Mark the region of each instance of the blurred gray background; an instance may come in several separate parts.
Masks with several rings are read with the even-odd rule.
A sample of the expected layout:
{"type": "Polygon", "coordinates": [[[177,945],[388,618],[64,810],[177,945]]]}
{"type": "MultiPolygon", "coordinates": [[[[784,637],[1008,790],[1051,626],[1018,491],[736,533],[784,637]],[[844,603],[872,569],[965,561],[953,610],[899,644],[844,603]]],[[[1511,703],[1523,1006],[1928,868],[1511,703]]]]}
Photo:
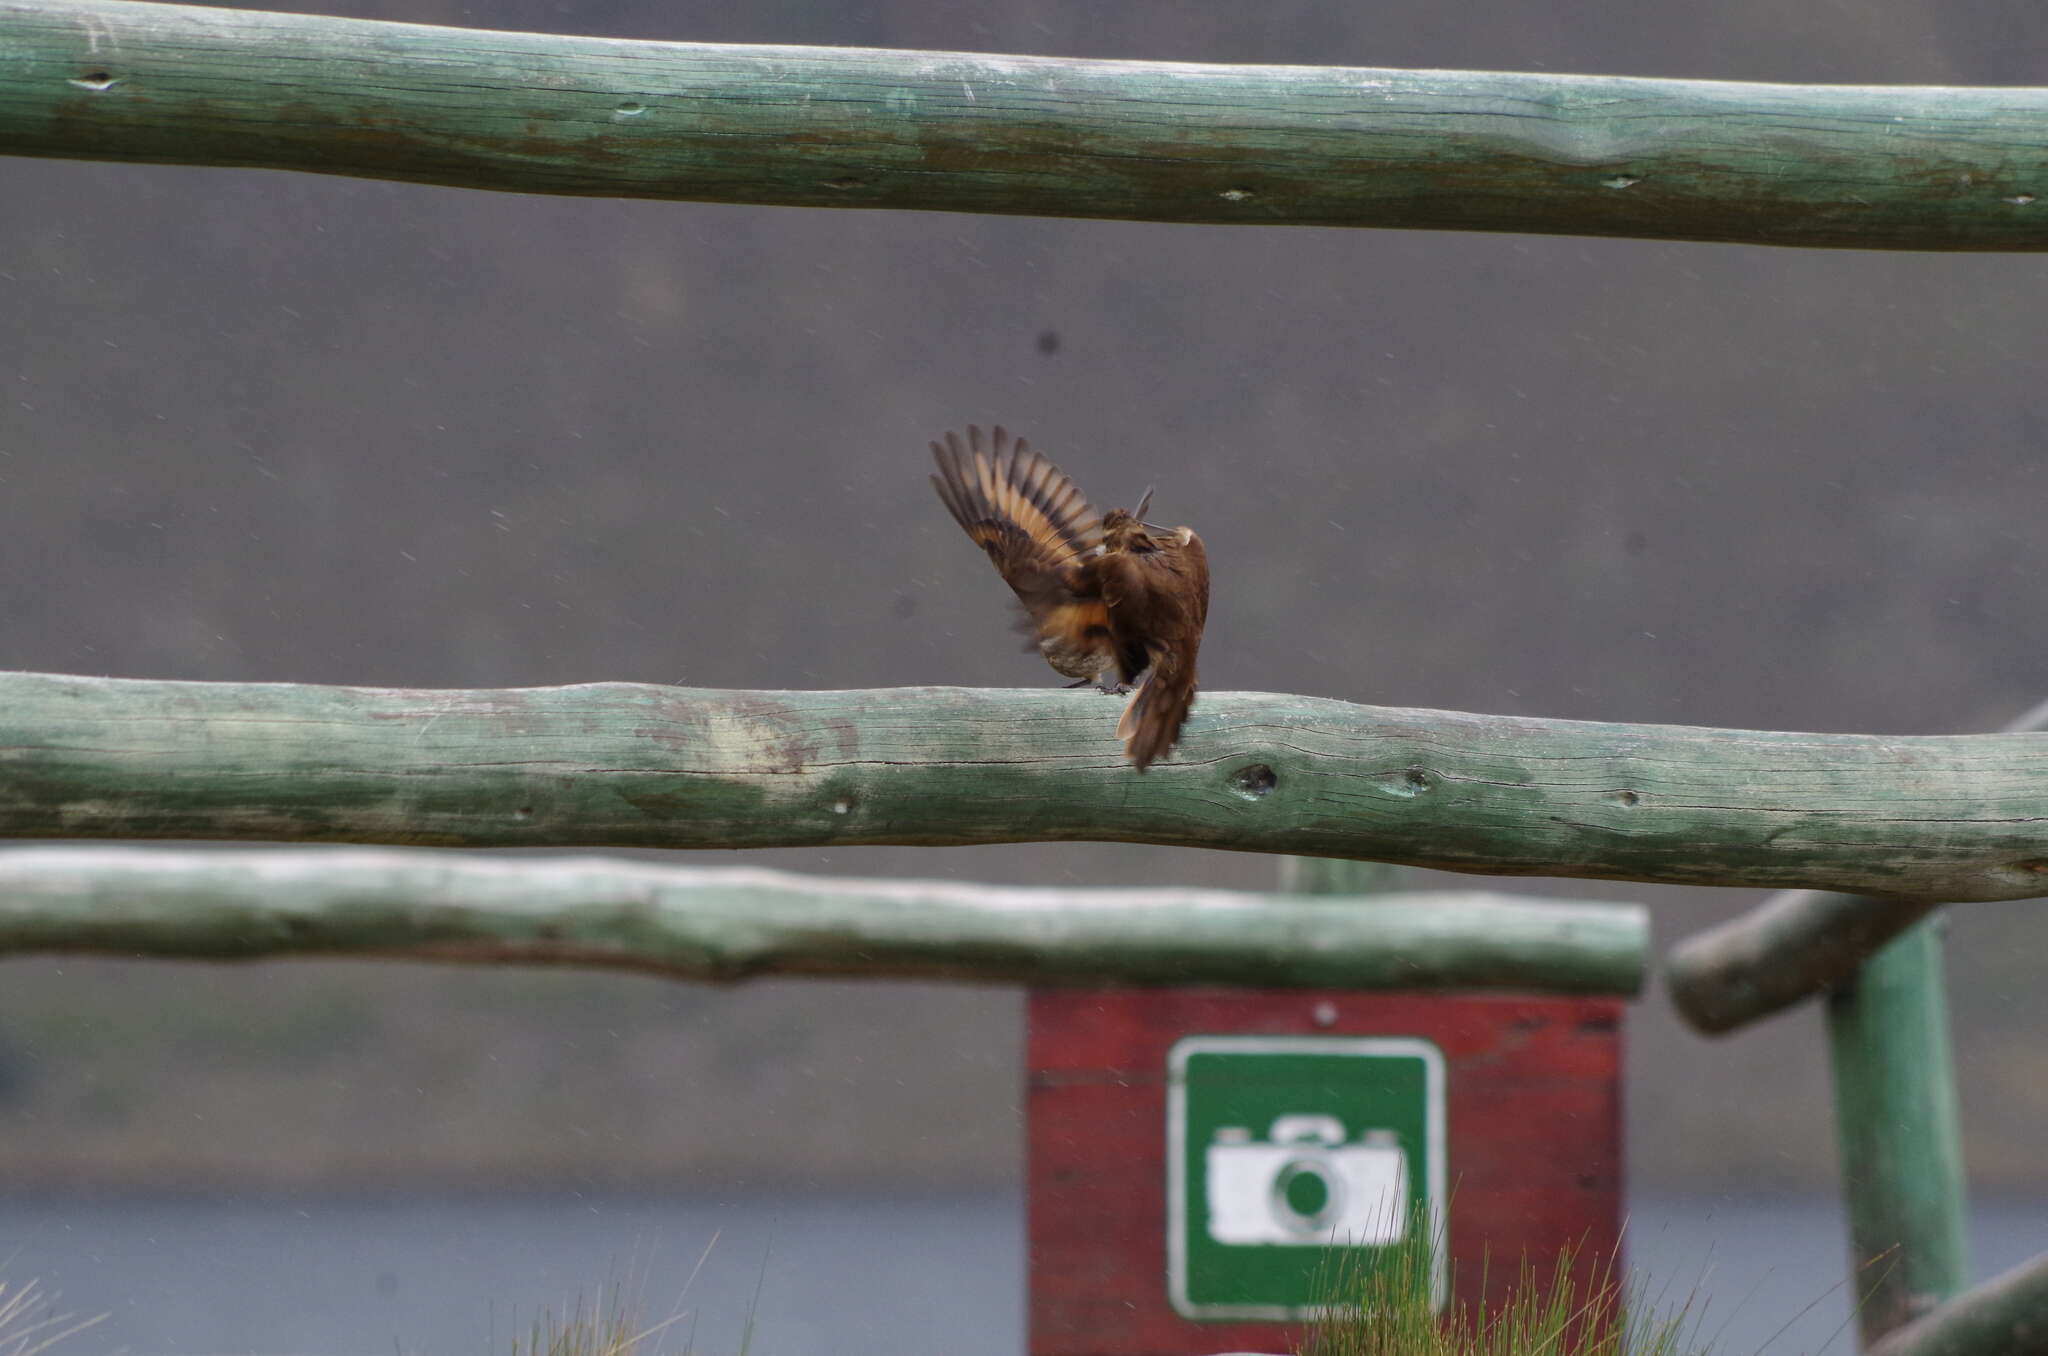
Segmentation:
{"type": "MultiPolygon", "coordinates": [[[[1204,682],[1390,704],[1625,721],[1894,733],[1990,729],[2048,694],[2043,617],[2044,261],[1426,233],[1212,228],[520,197],[289,174],[0,159],[0,665],[147,677],[434,686],[540,685],[612,678],[709,686],[1048,685],[1059,680],[1012,641],[1005,592],[926,487],[926,439],[972,419],[1027,433],[1105,504],[1157,482],[1159,515],[1203,531],[1216,573],[1204,682]]],[[[1019,995],[926,986],[774,983],[718,992],[635,978],[340,965],[235,968],[14,960],[0,968],[0,1151],[15,1186],[323,1188],[376,1184],[653,1190],[1005,1188],[1019,1173],[1019,995]]],[[[1338,3],[753,3],[330,1],[320,13],[666,39],[880,45],[1098,57],[1488,68],[1799,81],[2034,82],[2044,15],[2018,0],[1644,6],[1619,0],[1338,3]]],[[[1715,1044],[1682,1033],[1654,994],[1631,1015],[1630,1173],[1640,1191],[1827,1189],[1835,1170],[1826,1071],[1811,1011],[1715,1044]]],[[[2037,973],[2048,917],[2026,902],[1955,910],[1952,972],[1970,1168],[2002,1197],[2047,1191],[2048,1062],[2037,973]]],[[[1106,846],[741,854],[796,870],[1043,882],[1271,884],[1273,858],[1106,846]]],[[[1662,944],[1754,903],[1753,893],[1517,881],[1512,888],[1648,902],[1662,944]]]]}

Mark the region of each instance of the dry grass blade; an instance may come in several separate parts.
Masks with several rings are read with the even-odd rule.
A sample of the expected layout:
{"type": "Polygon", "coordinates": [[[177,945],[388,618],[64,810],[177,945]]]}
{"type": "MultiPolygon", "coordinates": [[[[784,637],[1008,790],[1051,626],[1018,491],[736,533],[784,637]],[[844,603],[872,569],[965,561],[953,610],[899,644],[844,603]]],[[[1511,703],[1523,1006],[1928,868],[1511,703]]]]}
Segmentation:
{"type": "Polygon", "coordinates": [[[14,1288],[0,1282],[0,1356],[35,1356],[54,1344],[92,1327],[107,1317],[104,1313],[82,1318],[75,1314],[53,1312],[51,1306],[54,1296],[46,1295],[34,1279],[14,1288]]]}
{"type": "MultiPolygon", "coordinates": [[[[697,1310],[679,1308],[722,1236],[722,1230],[714,1232],[685,1280],[676,1302],[678,1306],[667,1318],[642,1326],[641,1275],[630,1288],[614,1279],[598,1287],[595,1304],[580,1295],[557,1317],[556,1311],[546,1310],[530,1325],[526,1339],[513,1338],[510,1356],[657,1356],[663,1345],[644,1346],[671,1326],[689,1320],[681,1356],[695,1356],[697,1310]]],[[[750,1345],[759,1299],[759,1285],[739,1348],[739,1356],[745,1356],[750,1345]]],[[[1,1349],[0,1356],[13,1356],[1,1349]]]]}

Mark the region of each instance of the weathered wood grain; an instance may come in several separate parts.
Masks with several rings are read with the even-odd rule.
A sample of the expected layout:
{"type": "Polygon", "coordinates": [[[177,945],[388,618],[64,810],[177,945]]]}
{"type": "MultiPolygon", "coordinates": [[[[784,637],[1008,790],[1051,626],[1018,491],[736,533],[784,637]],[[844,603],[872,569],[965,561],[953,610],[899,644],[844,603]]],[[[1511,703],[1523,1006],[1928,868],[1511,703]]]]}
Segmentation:
{"type": "Polygon", "coordinates": [[[1940,906],[1926,900],[1882,900],[1825,891],[1800,890],[1780,893],[1741,917],[1686,938],[1671,949],[1665,961],[1665,985],[1677,1010],[1695,1030],[1712,1036],[1732,1032],[1853,980],[1866,960],[1940,906]]]}
{"type": "Polygon", "coordinates": [[[1117,841],[1377,860],[1477,873],[1593,877],[1703,885],[1822,888],[1902,900],[2029,898],[2048,888],[2048,734],[1891,737],[1590,723],[1372,707],[1298,696],[1205,692],[1173,757],[1140,776],[1124,760],[1113,733],[1120,704],[1089,691],[908,688],[834,692],[701,690],[627,684],[492,690],[398,690],[270,684],[219,684],[0,673],[0,836],[280,840],[456,846],[628,846],[686,848],[1117,841]]]}
{"type": "Polygon", "coordinates": [[[1829,993],[1826,1008],[1843,1196],[1849,1223],[1851,1284],[1858,1288],[1857,1322],[1866,1351],[1882,1337],[1961,1294],[1971,1281],[1966,1179],[1941,939],[1935,923],[1916,927],[1868,959],[1851,982],[1829,993]]]}
{"type": "MultiPolygon", "coordinates": [[[[1665,981],[1675,1007],[1693,1028],[1707,1035],[1732,1031],[1853,981],[1862,965],[1939,906],[1934,900],[1884,900],[1807,890],[1779,893],[1744,915],[1680,941],[1666,956],[1665,981]]],[[[2048,730],[2048,702],[2041,702],[2004,725],[2002,733],[2019,734],[2048,730]]],[[[1927,967],[1928,983],[1940,985],[1938,946],[1927,967]]]]}
{"type": "Polygon", "coordinates": [[[1200,889],[1024,889],[932,882],[820,878],[752,868],[687,868],[602,858],[517,859],[394,849],[196,850],[48,847],[0,850],[0,954],[83,953],[224,960],[353,956],[483,964],[551,964],[641,970],[686,980],[731,981],[772,974],[929,978],[1031,985],[1214,985],[1370,989],[1512,989],[1624,995],[1639,991],[1647,958],[1647,916],[1638,906],[1524,901],[1477,891],[1375,896],[1370,906],[1200,889]]]}
{"type": "Polygon", "coordinates": [[[2033,250],[2048,248],[2048,90],[2029,88],[1794,86],[1540,74],[1184,64],[871,49],[685,44],[536,35],[117,0],[0,0],[0,152],[21,155],[287,169],[521,192],[1219,223],[1464,229],[1896,249],[2033,250]]]}
{"type": "Polygon", "coordinates": [[[2048,1254],[2021,1264],[1975,1287],[1910,1325],[1896,1331],[1868,1348],[1868,1356],[2048,1356],[2048,1254]]]}

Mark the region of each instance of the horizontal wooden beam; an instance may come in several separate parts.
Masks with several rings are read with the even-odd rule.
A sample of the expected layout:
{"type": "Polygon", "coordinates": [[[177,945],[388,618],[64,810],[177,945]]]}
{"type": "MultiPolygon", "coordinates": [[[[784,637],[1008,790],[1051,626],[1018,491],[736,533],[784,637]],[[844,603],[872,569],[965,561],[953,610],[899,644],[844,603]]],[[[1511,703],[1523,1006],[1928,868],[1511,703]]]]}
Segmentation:
{"type": "Polygon", "coordinates": [[[683,848],[1116,841],[1387,861],[1473,873],[1593,877],[1696,885],[1824,888],[1910,901],[2027,898],[2048,890],[2048,734],[1894,737],[1783,733],[1577,722],[1372,707],[1298,696],[1205,691],[1172,758],[1139,775],[1113,736],[1121,703],[1090,691],[909,688],[830,692],[703,690],[617,683],[534,689],[422,690],[179,682],[0,673],[0,837],[238,839],[490,847],[629,846],[683,848]]]}
{"type": "Polygon", "coordinates": [[[766,975],[913,977],[1029,985],[1219,985],[1359,989],[1510,989],[1633,995],[1641,987],[1648,942],[1647,914],[1635,905],[1520,901],[1497,894],[1461,891],[1318,899],[1194,889],[1024,889],[931,882],[833,879],[750,868],[687,868],[599,858],[516,859],[387,849],[221,851],[53,847],[0,850],[0,954],[82,953],[220,960],[350,956],[480,964],[552,964],[637,970],[688,980],[731,981],[766,975]]]}
{"type": "Polygon", "coordinates": [[[2041,1356],[2048,1351],[2048,1255],[2039,1256],[1983,1283],[1867,1348],[1867,1356],[2041,1356]]]}
{"type": "Polygon", "coordinates": [[[1212,223],[1460,229],[1892,249],[2039,250],[2048,242],[2048,92],[2041,89],[1774,85],[1583,76],[1085,60],[925,51],[665,43],[525,34],[118,0],[0,0],[0,153],[297,170],[509,191],[828,207],[891,208],[1212,223]]]}
{"type": "Polygon", "coordinates": [[[1743,916],[1686,938],[1671,949],[1665,964],[1665,983],[1676,1009],[1695,1030],[1712,1035],[1728,1033],[1854,980],[1865,962],[1939,906],[1925,901],[1883,900],[1824,891],[1783,891],[1743,916]]]}
{"type": "MultiPolygon", "coordinates": [[[[1664,977],[1674,1005],[1691,1026],[1705,1034],[1724,1034],[1854,981],[1862,965],[1919,922],[1938,905],[1928,900],[1888,900],[1809,890],[1781,892],[1744,915],[1681,941],[1668,954],[1664,977]]],[[[2005,734],[2048,731],[2048,702],[2041,702],[2002,727],[2005,734]]]]}

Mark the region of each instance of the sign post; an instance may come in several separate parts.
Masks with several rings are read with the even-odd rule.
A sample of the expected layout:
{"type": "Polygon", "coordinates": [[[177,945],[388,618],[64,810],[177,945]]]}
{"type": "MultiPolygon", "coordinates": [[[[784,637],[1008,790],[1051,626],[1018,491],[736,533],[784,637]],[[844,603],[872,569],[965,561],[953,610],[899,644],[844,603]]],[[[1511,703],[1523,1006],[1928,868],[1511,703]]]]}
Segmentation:
{"type": "Polygon", "coordinates": [[[1223,1351],[1292,1352],[1336,1249],[1349,1269],[1372,1265],[1422,1226],[1447,1239],[1434,1280],[1438,1301],[1497,1302],[1525,1258],[1540,1277],[1568,1247],[1597,1273],[1619,1248],[1621,1191],[1619,999],[1194,989],[1182,990],[1035,990],[1030,996],[1027,1110],[1031,1356],[1209,1356],[1223,1351]]]}

